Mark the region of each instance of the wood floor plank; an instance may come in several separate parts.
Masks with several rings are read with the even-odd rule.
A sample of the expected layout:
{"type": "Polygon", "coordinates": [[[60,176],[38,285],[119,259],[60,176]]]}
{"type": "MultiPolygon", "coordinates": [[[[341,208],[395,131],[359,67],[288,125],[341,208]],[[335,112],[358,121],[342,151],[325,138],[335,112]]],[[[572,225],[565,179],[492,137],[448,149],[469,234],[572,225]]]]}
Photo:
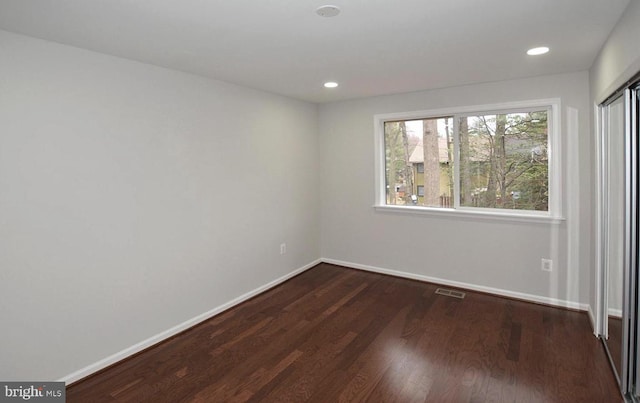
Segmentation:
{"type": "Polygon", "coordinates": [[[321,264],[280,285],[145,351],[67,387],[67,402],[361,402],[618,402],[622,401],[602,346],[592,333],[586,314],[473,292],[461,299],[435,294],[437,285],[321,264]]]}

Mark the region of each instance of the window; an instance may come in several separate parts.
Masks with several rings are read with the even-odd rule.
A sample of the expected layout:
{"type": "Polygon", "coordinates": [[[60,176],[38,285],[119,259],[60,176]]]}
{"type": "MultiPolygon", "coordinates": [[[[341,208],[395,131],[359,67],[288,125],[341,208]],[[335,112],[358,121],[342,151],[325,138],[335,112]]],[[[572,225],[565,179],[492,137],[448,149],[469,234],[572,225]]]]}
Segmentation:
{"type": "Polygon", "coordinates": [[[559,148],[557,114],[559,100],[547,100],[442,111],[430,111],[375,116],[378,153],[377,170],[378,184],[376,206],[427,210],[487,214],[545,216],[560,219],[558,182],[560,165],[551,158],[551,150],[559,148]]]}

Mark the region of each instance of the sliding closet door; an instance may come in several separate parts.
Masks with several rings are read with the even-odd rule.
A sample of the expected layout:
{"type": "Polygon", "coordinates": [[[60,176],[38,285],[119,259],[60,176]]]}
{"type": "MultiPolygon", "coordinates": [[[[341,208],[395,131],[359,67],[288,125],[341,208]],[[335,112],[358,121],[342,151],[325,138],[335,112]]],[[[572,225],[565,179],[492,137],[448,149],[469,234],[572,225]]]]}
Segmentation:
{"type": "Polygon", "coordinates": [[[640,84],[636,83],[625,92],[627,106],[625,111],[626,121],[626,130],[628,134],[627,153],[626,157],[629,161],[627,168],[629,172],[628,188],[630,193],[628,208],[632,211],[628,225],[628,230],[631,238],[629,250],[627,254],[630,268],[628,294],[630,308],[629,313],[630,338],[629,351],[630,357],[634,357],[630,362],[629,371],[636,374],[630,378],[632,384],[629,388],[637,399],[640,395],[640,323],[638,319],[639,305],[638,286],[639,282],[638,255],[639,248],[638,243],[639,238],[638,213],[638,195],[640,190],[638,186],[638,145],[640,134],[639,116],[640,106],[640,84]]]}
{"type": "Polygon", "coordinates": [[[625,103],[625,172],[626,176],[625,185],[625,249],[624,253],[625,259],[624,263],[623,328],[623,354],[627,365],[623,369],[624,377],[622,381],[623,391],[635,392],[638,384],[634,374],[638,369],[636,354],[638,349],[637,328],[637,317],[638,307],[637,302],[638,276],[637,255],[638,228],[637,217],[638,201],[637,197],[638,191],[638,148],[637,125],[637,97],[635,89],[626,89],[624,93],[625,103]]]}
{"type": "Polygon", "coordinates": [[[605,302],[604,342],[606,347],[618,380],[622,387],[625,376],[625,351],[623,310],[624,304],[625,245],[626,231],[625,225],[627,208],[626,203],[626,158],[623,157],[625,152],[625,96],[619,96],[603,106],[601,110],[603,127],[601,140],[602,158],[602,232],[602,250],[605,288],[604,292],[605,302]]]}
{"type": "Polygon", "coordinates": [[[600,255],[599,264],[602,282],[599,312],[602,338],[623,394],[628,398],[633,397],[635,402],[640,402],[640,322],[638,318],[640,307],[638,288],[639,279],[638,260],[638,229],[638,153],[639,134],[638,121],[640,102],[639,96],[640,82],[636,76],[634,84],[621,89],[600,107],[601,122],[599,160],[599,245],[600,255]]]}

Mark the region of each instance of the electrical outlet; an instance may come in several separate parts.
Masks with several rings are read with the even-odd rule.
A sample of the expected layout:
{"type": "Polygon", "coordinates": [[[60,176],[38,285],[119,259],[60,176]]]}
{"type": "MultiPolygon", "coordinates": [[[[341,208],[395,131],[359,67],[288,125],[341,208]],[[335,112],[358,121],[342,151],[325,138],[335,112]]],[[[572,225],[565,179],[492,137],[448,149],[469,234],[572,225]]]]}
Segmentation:
{"type": "Polygon", "coordinates": [[[280,253],[281,255],[286,253],[286,243],[282,243],[280,246],[280,253]]]}
{"type": "Polygon", "coordinates": [[[551,272],[553,268],[553,261],[550,259],[543,259],[545,258],[541,259],[541,270],[544,271],[551,272]]]}

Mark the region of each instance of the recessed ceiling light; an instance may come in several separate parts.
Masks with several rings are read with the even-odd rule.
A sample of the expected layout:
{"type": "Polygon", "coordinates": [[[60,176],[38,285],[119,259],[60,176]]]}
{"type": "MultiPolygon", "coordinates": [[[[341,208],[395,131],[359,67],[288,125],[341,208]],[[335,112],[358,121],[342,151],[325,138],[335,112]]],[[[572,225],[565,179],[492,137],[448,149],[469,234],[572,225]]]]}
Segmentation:
{"type": "Polygon", "coordinates": [[[333,17],[337,16],[340,12],[340,8],[334,5],[324,5],[317,8],[316,11],[317,14],[322,17],[333,17]]]}
{"type": "Polygon", "coordinates": [[[325,82],[324,85],[325,88],[334,88],[338,87],[338,83],[336,82],[325,82]]]}
{"type": "Polygon", "coordinates": [[[532,48],[527,51],[527,54],[530,55],[541,55],[549,52],[549,48],[547,47],[535,47],[537,48],[532,48]]]}

